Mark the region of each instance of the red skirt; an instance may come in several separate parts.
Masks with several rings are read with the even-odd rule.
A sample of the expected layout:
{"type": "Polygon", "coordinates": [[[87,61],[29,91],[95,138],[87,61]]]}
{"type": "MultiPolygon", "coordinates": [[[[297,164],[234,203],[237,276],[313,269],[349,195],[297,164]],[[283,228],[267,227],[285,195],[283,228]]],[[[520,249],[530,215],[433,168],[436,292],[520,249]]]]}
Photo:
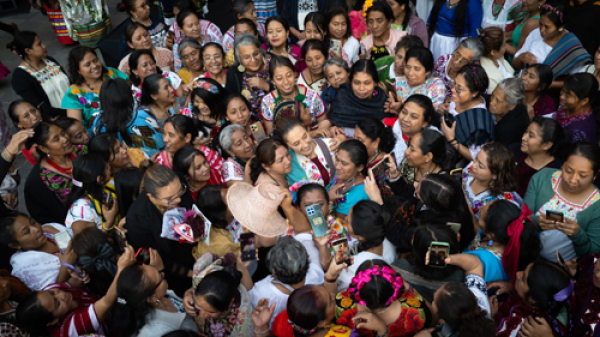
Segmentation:
{"type": "Polygon", "coordinates": [[[69,35],[67,27],[61,10],[59,9],[57,10],[49,8],[44,5],[46,9],[48,18],[49,18],[51,24],[57,38],[61,44],[66,45],[74,44],[74,42],[69,35]]]}

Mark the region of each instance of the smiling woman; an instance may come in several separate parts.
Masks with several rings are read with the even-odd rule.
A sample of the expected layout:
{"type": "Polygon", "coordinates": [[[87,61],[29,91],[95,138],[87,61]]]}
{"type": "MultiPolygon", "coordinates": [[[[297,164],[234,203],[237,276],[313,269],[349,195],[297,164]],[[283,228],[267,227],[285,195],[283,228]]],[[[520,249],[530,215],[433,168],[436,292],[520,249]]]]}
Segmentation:
{"type": "MultiPolygon", "coordinates": [[[[152,44],[152,40],[147,28],[143,25],[137,22],[133,22],[126,26],[124,32],[125,39],[130,50],[132,51],[142,49],[146,49],[151,50],[156,60],[157,66],[164,71],[173,70],[173,56],[170,50],[160,47],[156,47],[152,44]]],[[[118,69],[122,72],[127,74],[130,72],[129,61],[130,54],[129,54],[123,58],[119,64],[118,69]]]]}

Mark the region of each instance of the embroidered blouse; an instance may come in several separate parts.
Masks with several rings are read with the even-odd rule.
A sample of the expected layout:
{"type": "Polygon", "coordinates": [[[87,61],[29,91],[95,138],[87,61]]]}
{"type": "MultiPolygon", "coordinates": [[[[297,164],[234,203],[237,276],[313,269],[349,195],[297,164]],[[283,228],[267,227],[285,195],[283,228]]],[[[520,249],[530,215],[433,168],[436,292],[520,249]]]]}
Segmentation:
{"type": "Polygon", "coordinates": [[[415,94],[421,94],[429,97],[432,101],[434,108],[436,109],[444,102],[445,94],[445,86],[441,79],[436,77],[428,77],[423,84],[413,87],[408,85],[406,76],[402,76],[395,79],[396,92],[399,98],[403,102],[409,97],[415,94]]]}
{"type": "MultiPolygon", "coordinates": [[[[317,119],[324,115],[325,111],[324,105],[323,101],[319,95],[319,93],[312,89],[306,88],[305,98],[303,102],[304,102],[311,115],[313,125],[317,123],[317,119]]],[[[272,122],[274,117],[274,111],[276,107],[276,98],[274,92],[269,92],[269,94],[265,95],[262,100],[260,117],[263,120],[272,122]]]]}
{"type": "Polygon", "coordinates": [[[591,107],[587,112],[578,114],[571,116],[567,116],[567,112],[560,106],[552,118],[557,120],[565,130],[567,130],[571,136],[571,142],[575,142],[581,140],[594,141],[596,134],[596,124],[591,107]]]}
{"type": "Polygon", "coordinates": [[[70,82],[68,76],[62,72],[60,66],[48,59],[44,59],[46,66],[42,69],[38,71],[32,70],[25,66],[18,66],[22,69],[35,78],[42,87],[42,88],[48,97],[51,106],[57,108],[61,107],[61,102],[70,85],[70,82]]]}
{"type": "Polygon", "coordinates": [[[221,170],[221,174],[223,178],[223,182],[226,183],[230,181],[244,181],[244,172],[245,168],[232,157],[230,157],[224,161],[221,170]]]}
{"type": "Polygon", "coordinates": [[[447,54],[439,57],[435,63],[433,69],[431,76],[434,77],[440,78],[444,84],[445,88],[445,97],[449,97],[452,95],[451,90],[451,86],[453,81],[448,75],[448,68],[449,62],[453,54],[447,54]]]}

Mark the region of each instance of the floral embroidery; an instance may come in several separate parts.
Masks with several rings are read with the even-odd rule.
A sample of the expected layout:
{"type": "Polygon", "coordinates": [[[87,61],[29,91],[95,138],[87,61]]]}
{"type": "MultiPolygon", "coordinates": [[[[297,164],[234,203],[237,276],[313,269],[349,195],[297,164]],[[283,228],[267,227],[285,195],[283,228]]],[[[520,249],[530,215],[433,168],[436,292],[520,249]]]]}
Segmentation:
{"type": "Polygon", "coordinates": [[[39,71],[33,71],[28,68],[23,66],[18,66],[32,76],[37,80],[39,84],[43,84],[48,81],[56,75],[57,75],[61,72],[60,67],[55,63],[48,59],[43,59],[46,63],[46,67],[45,67],[39,71]]]}
{"type": "Polygon", "coordinates": [[[444,84],[446,90],[445,94],[446,98],[451,96],[451,85],[454,81],[447,75],[447,70],[449,62],[453,54],[448,54],[440,57],[438,59],[435,63],[433,69],[431,76],[440,78],[444,84]]]}
{"type": "Polygon", "coordinates": [[[558,186],[562,177],[562,171],[557,171],[553,173],[551,180],[554,196],[539,209],[537,215],[544,214],[548,210],[557,211],[563,213],[566,218],[575,221],[578,213],[586,209],[599,200],[600,200],[600,193],[596,188],[582,205],[578,205],[570,202],[561,196],[558,191],[558,186]]]}
{"type": "Polygon", "coordinates": [[[247,89],[250,93],[250,97],[249,101],[251,108],[251,112],[253,119],[257,120],[260,116],[261,110],[261,106],[262,98],[266,95],[265,91],[261,90],[256,87],[250,87],[248,83],[248,78],[258,77],[263,79],[266,83],[270,84],[271,80],[269,72],[269,63],[271,59],[271,56],[267,56],[265,62],[265,66],[264,70],[252,76],[245,73],[242,74],[242,91],[247,89]]]}
{"type": "MultiPolygon", "coordinates": [[[[306,87],[305,100],[302,102],[306,104],[306,107],[309,111],[312,119],[313,125],[317,123],[317,118],[320,118],[325,113],[325,109],[323,101],[319,95],[316,91],[306,87]]],[[[260,116],[262,120],[269,121],[273,121],[273,117],[274,111],[276,107],[275,99],[275,95],[271,92],[264,96],[262,100],[261,108],[261,112],[260,116]]]]}
{"type": "Polygon", "coordinates": [[[405,101],[409,97],[415,94],[421,94],[429,97],[432,101],[433,105],[436,109],[443,103],[445,96],[445,86],[441,79],[436,77],[430,77],[421,85],[414,87],[409,87],[406,76],[402,76],[397,78],[395,82],[396,92],[400,101],[405,101]]]}
{"type": "Polygon", "coordinates": [[[487,246],[488,245],[482,245],[481,242],[482,238],[478,232],[473,240],[469,245],[468,249],[469,251],[473,251],[481,249],[484,249],[488,251],[494,255],[494,256],[500,260],[502,259],[502,253],[497,250],[487,246]]]}

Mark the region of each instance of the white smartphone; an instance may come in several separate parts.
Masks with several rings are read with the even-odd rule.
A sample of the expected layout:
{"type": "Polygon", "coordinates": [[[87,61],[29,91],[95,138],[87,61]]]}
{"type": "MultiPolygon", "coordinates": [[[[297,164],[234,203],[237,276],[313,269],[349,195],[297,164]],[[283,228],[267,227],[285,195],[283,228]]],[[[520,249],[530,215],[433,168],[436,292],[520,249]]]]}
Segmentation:
{"type": "Polygon", "coordinates": [[[68,231],[63,231],[54,235],[54,240],[60,251],[63,255],[65,253],[68,245],[71,240],[71,236],[68,231]]]}

